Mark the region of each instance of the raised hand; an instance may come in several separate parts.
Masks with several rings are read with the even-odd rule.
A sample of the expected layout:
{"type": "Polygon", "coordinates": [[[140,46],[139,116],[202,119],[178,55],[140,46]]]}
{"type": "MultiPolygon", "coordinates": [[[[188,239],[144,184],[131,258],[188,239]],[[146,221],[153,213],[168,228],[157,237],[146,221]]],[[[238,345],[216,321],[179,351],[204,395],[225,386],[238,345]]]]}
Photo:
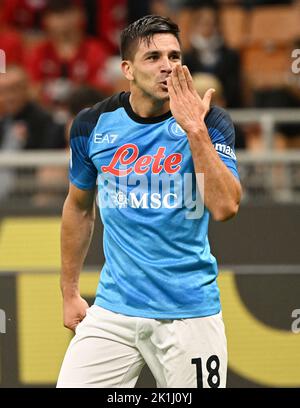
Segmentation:
{"type": "Polygon", "coordinates": [[[203,98],[200,97],[195,88],[193,82],[192,77],[187,67],[177,64],[173,69],[171,74],[167,81],[169,97],[170,97],[170,109],[176,121],[187,133],[192,132],[197,132],[203,125],[204,120],[206,113],[209,111],[212,94],[216,91],[211,88],[207,90],[203,98]]]}

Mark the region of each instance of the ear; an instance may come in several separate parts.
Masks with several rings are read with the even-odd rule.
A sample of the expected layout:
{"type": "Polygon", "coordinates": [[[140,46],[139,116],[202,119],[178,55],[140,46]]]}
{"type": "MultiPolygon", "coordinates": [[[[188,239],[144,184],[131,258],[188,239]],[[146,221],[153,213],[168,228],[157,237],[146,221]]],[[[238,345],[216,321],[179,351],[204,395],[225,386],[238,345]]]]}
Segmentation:
{"type": "Polygon", "coordinates": [[[133,72],[133,67],[131,61],[127,60],[123,60],[121,64],[121,68],[123,73],[127,80],[132,81],[134,79],[133,72]]]}

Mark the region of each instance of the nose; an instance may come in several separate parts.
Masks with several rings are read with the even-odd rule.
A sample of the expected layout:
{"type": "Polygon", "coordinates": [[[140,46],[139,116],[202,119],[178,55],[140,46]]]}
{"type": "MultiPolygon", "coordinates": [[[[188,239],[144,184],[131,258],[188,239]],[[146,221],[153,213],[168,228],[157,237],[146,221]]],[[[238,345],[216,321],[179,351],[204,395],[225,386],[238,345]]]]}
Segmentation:
{"type": "Polygon", "coordinates": [[[167,57],[163,59],[163,62],[161,68],[161,72],[163,72],[169,74],[172,72],[172,66],[170,61],[167,57]]]}

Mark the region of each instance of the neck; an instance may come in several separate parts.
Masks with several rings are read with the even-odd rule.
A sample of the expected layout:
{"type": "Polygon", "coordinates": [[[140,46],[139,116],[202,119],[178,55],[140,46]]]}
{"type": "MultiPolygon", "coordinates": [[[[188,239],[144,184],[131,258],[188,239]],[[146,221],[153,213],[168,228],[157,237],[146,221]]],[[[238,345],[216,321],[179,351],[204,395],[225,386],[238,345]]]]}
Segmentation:
{"type": "Polygon", "coordinates": [[[145,97],[145,94],[142,94],[135,89],[131,89],[131,92],[129,100],[131,107],[135,114],[143,118],[159,116],[164,114],[170,110],[169,100],[160,100],[149,97],[149,96],[145,97]]]}

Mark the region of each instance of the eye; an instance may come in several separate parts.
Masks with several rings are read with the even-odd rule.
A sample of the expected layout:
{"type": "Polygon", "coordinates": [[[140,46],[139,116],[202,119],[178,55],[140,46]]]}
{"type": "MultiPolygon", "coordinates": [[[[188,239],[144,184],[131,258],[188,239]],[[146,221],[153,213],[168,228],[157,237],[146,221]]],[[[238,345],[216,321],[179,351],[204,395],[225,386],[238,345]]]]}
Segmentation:
{"type": "Polygon", "coordinates": [[[156,60],[158,57],[154,55],[150,56],[146,59],[151,60],[156,60]]]}

